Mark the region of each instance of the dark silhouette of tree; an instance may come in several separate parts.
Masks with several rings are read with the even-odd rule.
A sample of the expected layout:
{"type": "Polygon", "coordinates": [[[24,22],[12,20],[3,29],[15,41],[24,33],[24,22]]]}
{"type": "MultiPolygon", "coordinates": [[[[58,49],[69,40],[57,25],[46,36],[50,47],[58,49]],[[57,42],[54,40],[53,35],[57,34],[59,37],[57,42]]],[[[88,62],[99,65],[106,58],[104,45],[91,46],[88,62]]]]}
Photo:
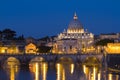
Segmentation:
{"type": "Polygon", "coordinates": [[[13,40],[15,38],[16,34],[16,32],[10,29],[5,29],[2,31],[2,35],[3,39],[8,40],[13,40]]]}
{"type": "Polygon", "coordinates": [[[51,47],[43,46],[39,46],[38,48],[38,52],[41,53],[49,53],[51,49],[51,47]]]}
{"type": "Polygon", "coordinates": [[[104,40],[97,41],[95,44],[95,46],[106,46],[108,42],[109,43],[114,43],[114,40],[108,39],[102,39],[104,40]]]}
{"type": "Polygon", "coordinates": [[[42,38],[39,40],[46,41],[46,42],[49,41],[50,38],[47,36],[42,38]]]}
{"type": "Polygon", "coordinates": [[[18,37],[18,40],[24,40],[24,38],[25,40],[24,35],[22,35],[18,37]]]}
{"type": "Polygon", "coordinates": [[[25,40],[24,35],[21,35],[15,38],[13,39],[16,40],[25,40]]]}

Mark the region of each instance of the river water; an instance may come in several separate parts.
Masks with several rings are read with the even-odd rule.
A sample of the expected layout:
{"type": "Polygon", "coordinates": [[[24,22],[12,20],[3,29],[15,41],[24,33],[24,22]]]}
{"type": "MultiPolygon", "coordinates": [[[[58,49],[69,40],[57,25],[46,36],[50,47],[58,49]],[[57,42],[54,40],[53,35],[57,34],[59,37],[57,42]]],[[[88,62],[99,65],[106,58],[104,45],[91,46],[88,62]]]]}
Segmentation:
{"type": "Polygon", "coordinates": [[[79,63],[81,62],[75,63],[68,59],[61,60],[56,62],[57,63],[49,63],[42,60],[38,61],[34,60],[30,62],[28,67],[24,66],[20,67],[20,63],[16,60],[12,59],[9,60],[5,62],[5,64],[1,65],[4,67],[0,68],[0,80],[120,80],[120,78],[119,73],[113,73],[111,72],[105,73],[105,71],[102,65],[101,67],[101,64],[91,64],[93,65],[87,64],[83,64],[79,63]]]}

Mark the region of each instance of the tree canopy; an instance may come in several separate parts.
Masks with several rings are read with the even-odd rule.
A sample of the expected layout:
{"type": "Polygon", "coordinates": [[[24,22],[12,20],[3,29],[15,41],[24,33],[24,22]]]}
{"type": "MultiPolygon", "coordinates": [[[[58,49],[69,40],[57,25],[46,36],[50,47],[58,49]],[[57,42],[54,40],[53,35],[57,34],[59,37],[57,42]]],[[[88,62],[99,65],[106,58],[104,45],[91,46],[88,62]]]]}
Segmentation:
{"type": "Polygon", "coordinates": [[[15,38],[16,34],[16,32],[10,29],[5,29],[2,31],[2,35],[5,40],[11,40],[15,38]]]}
{"type": "Polygon", "coordinates": [[[1,30],[0,31],[0,39],[5,40],[17,40],[15,39],[20,40],[24,40],[24,36],[23,35],[16,37],[17,33],[16,35],[16,31],[6,28],[7,29],[1,30]]]}
{"type": "Polygon", "coordinates": [[[108,39],[102,39],[104,40],[100,40],[95,43],[95,46],[106,46],[108,42],[109,43],[114,43],[114,40],[108,39]]]}
{"type": "Polygon", "coordinates": [[[43,46],[39,46],[38,48],[38,52],[41,53],[49,53],[51,49],[51,47],[43,46]]]}

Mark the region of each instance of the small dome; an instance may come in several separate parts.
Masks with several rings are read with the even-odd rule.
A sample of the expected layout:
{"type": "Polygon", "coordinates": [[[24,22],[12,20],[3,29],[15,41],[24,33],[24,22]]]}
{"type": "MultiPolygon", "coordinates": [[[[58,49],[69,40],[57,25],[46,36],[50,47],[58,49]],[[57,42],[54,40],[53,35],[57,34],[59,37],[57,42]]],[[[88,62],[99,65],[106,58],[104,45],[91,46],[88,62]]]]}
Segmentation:
{"type": "Polygon", "coordinates": [[[83,29],[82,25],[79,21],[77,16],[75,12],[73,19],[68,26],[68,29],[83,29]]]}

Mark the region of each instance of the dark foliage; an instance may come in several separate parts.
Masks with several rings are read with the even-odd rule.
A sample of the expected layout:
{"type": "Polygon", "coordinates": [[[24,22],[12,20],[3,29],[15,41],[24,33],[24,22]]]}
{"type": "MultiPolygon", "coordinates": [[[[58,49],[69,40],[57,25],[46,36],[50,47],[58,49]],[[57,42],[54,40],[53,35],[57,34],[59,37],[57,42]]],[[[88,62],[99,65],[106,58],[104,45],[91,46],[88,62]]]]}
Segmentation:
{"type": "Polygon", "coordinates": [[[102,39],[104,40],[100,40],[95,43],[95,46],[106,46],[108,42],[109,43],[114,43],[114,40],[108,39],[102,39]]]}
{"type": "Polygon", "coordinates": [[[51,49],[51,47],[43,46],[39,46],[38,48],[38,52],[41,53],[49,53],[51,49]]]}
{"type": "Polygon", "coordinates": [[[24,36],[23,35],[16,37],[16,31],[9,29],[6,28],[6,29],[0,31],[0,40],[24,40],[24,36]]]}
{"type": "Polygon", "coordinates": [[[10,29],[5,29],[2,31],[2,35],[5,40],[11,40],[15,38],[16,34],[16,32],[10,29]]]}

